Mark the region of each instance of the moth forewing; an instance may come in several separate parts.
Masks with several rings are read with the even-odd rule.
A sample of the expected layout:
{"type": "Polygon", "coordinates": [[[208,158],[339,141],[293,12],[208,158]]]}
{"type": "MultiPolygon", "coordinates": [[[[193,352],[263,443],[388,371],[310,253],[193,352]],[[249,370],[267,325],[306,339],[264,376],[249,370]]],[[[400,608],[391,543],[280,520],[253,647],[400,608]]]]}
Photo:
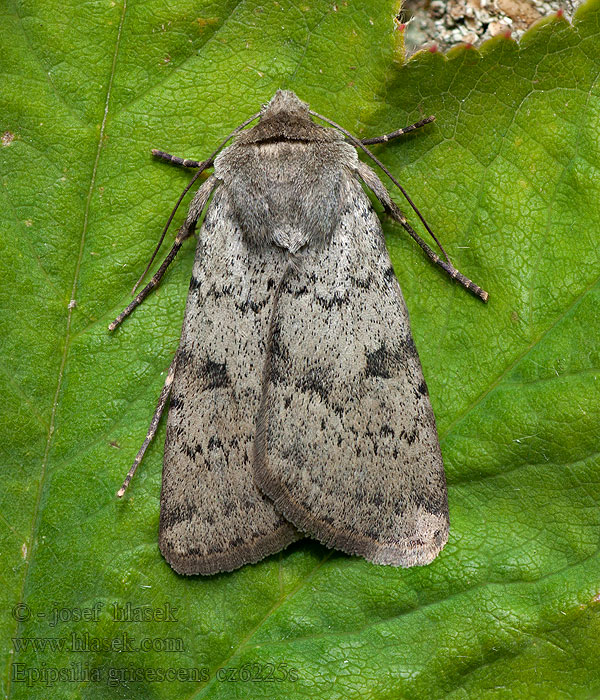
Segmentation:
{"type": "Polygon", "coordinates": [[[447,541],[449,524],[445,478],[435,422],[415,345],[411,334],[408,315],[386,248],[380,223],[359,183],[351,172],[341,168],[343,206],[336,213],[337,223],[329,240],[307,249],[299,265],[290,266],[274,307],[254,465],[256,482],[273,500],[276,509],[299,528],[327,545],[378,563],[406,566],[430,563],[447,541]]]}
{"type": "MultiPolygon", "coordinates": [[[[186,574],[225,572],[277,552],[303,534],[376,563],[406,566],[430,563],[447,541],[449,524],[445,477],[435,422],[402,295],[386,249],[381,226],[358,179],[363,180],[434,262],[483,300],[488,295],[430,249],[414,232],[372,170],[358,160],[355,139],[348,143],[340,131],[313,123],[308,106],[289,91],[279,91],[261,111],[259,124],[240,133],[231,146],[203,161],[191,161],[155,151],[158,156],[182,166],[205,167],[214,162],[214,175],[199,189],[169,256],[155,277],[110,327],[115,328],[156,285],[184,239],[191,235],[212,191],[199,237],[180,343],[149,432],[120,493],[125,489],[154,432],[170,389],[171,394],[164,459],[159,542],[162,553],[176,571],[186,574]]],[[[370,142],[387,140],[433,120],[428,119],[370,142]]]]}
{"type": "Polygon", "coordinates": [[[280,550],[300,535],[254,484],[251,462],[256,420],[261,398],[261,371],[265,358],[265,339],[269,320],[272,288],[283,269],[283,262],[273,248],[266,246],[251,250],[245,243],[233,216],[226,183],[217,186],[200,232],[178,352],[178,366],[172,388],[164,456],[159,542],[163,554],[177,572],[189,574],[231,570],[280,550]]]}

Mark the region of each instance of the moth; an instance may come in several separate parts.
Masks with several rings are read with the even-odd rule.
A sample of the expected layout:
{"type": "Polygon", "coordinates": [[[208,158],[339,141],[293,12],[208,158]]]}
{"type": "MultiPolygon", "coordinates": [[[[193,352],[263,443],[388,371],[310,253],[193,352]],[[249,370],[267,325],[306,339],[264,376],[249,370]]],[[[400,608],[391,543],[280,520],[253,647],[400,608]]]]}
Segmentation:
{"type": "Polygon", "coordinates": [[[203,212],[181,337],[147,436],[118,495],[122,496],[156,430],[169,396],[160,511],[159,548],[170,565],[181,574],[215,574],[258,561],[306,535],[328,546],[379,564],[408,567],[429,564],[446,544],[449,528],[447,489],[434,417],[402,294],[387,252],[381,225],[363,186],[369,188],[387,211],[417,242],[432,261],[485,302],[487,293],[455,269],[445,254],[439,257],[414,231],[372,168],[358,159],[357,150],[365,150],[381,168],[385,167],[364,145],[385,142],[429,123],[432,117],[384,136],[360,142],[337,124],[315,113],[291,91],[278,90],[268,104],[237,128],[210,158],[202,162],[179,158],[157,150],[152,153],[176,165],[198,169],[186,192],[208,166],[215,168],[195,193],[170,253],[149,283],[109,327],[113,331],[157,284],[185,240],[192,235],[203,212]],[[335,127],[321,126],[312,116],[335,127]]]}

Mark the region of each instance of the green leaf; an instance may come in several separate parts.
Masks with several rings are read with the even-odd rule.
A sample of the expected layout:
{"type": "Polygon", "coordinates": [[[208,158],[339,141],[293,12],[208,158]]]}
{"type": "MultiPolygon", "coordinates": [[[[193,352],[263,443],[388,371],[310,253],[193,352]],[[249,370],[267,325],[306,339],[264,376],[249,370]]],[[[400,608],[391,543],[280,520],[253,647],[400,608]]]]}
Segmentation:
{"type": "Polygon", "coordinates": [[[501,37],[476,50],[420,54],[402,66],[395,2],[291,2],[159,0],[85,3],[11,0],[0,9],[2,54],[0,95],[1,255],[0,317],[3,393],[0,445],[4,475],[1,493],[0,693],[11,698],[482,698],[585,698],[600,695],[600,556],[599,255],[600,1],[581,6],[572,25],[553,17],[530,30],[520,45],[501,37]],[[106,325],[125,306],[172,206],[190,175],[150,158],[153,146],[185,157],[204,157],[279,87],[293,89],[314,108],[362,137],[377,135],[435,113],[436,124],[375,150],[412,195],[461,271],[490,291],[487,307],[446,278],[392,222],[384,222],[393,260],[404,291],[438,422],[449,485],[451,532],[449,543],[432,565],[406,570],[375,566],[304,540],[276,556],[224,576],[184,578],[174,574],[157,551],[157,533],[163,427],[123,501],[114,495],[141,442],[178,340],[194,249],[189,243],[158,289],[113,336],[106,325]],[[125,604],[154,612],[151,620],[122,619],[125,604]]]}

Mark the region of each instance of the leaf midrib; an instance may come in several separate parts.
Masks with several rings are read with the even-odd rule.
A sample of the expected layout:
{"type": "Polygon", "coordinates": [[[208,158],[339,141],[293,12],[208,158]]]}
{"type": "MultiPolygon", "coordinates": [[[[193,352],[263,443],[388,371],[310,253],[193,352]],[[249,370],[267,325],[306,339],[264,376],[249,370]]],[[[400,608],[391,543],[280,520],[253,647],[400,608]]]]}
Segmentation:
{"type": "MultiPolygon", "coordinates": [[[[18,602],[22,603],[24,599],[31,565],[36,549],[35,538],[40,526],[41,514],[40,506],[46,483],[48,460],[49,453],[52,446],[56,415],[66,363],[70,347],[70,333],[74,307],[70,303],[67,308],[67,318],[63,349],[53,401],[49,427],[42,461],[40,478],[33,512],[31,528],[28,544],[29,555],[25,563],[18,602]]],[[[96,182],[97,170],[103,143],[119,49],[127,7],[127,0],[123,0],[123,7],[119,26],[117,34],[106,95],[103,117],[99,134],[97,150],[87,195],[78,256],[74,272],[71,293],[71,300],[75,299],[77,290],[88,225],[91,201],[96,182]]],[[[12,674],[10,670],[14,660],[10,655],[7,662],[7,682],[6,697],[10,698],[12,694],[12,674]]],[[[15,637],[19,634],[21,623],[17,621],[15,628],[15,637]]]]}

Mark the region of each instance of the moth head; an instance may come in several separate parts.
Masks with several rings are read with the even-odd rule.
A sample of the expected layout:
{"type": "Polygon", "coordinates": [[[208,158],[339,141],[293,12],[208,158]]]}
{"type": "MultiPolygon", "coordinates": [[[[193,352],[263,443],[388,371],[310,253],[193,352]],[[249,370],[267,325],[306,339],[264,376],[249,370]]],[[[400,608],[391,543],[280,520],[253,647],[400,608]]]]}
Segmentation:
{"type": "Polygon", "coordinates": [[[333,130],[319,125],[313,122],[309,112],[309,105],[298,98],[293,91],[286,90],[277,90],[271,100],[261,108],[259,123],[255,127],[243,131],[237,139],[237,143],[242,144],[281,141],[330,141],[339,140],[340,136],[333,130]]]}
{"type": "Polygon", "coordinates": [[[270,119],[282,112],[288,115],[306,119],[310,119],[309,112],[309,105],[299,99],[293,91],[278,89],[270,101],[261,108],[261,119],[270,119]]]}

